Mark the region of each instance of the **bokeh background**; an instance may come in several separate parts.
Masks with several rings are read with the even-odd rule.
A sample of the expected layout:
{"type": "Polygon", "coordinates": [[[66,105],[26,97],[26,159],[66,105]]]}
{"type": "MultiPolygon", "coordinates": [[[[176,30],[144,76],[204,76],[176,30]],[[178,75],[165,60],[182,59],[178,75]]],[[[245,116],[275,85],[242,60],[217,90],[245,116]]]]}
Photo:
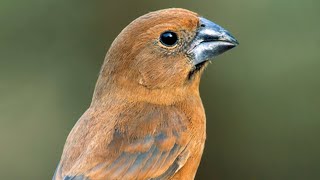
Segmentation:
{"type": "Polygon", "coordinates": [[[172,1],[168,0],[154,1],[128,1],[31,0],[27,1],[17,0],[1,0],[0,5],[0,179],[50,180],[60,157],[65,140],[73,125],[89,105],[98,73],[106,52],[112,41],[121,30],[136,17],[154,10],[171,7],[181,7],[195,11],[219,24],[232,32],[240,42],[240,46],[220,56],[206,69],[201,86],[201,94],[207,114],[207,142],[204,155],[196,179],[241,180],[311,180],[320,179],[320,52],[320,0],[256,0],[172,1]]]}

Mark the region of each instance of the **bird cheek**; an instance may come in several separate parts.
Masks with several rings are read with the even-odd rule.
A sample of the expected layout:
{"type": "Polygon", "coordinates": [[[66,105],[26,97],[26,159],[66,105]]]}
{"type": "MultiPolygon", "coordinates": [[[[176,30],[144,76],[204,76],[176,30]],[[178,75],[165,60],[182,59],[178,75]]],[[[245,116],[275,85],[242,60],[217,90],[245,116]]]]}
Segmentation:
{"type": "Polygon", "coordinates": [[[139,74],[139,78],[137,80],[139,84],[146,87],[150,89],[163,88],[173,88],[177,87],[182,86],[191,66],[187,59],[182,55],[177,54],[167,55],[164,56],[162,51],[158,51],[151,47],[143,49],[136,57],[135,62],[135,69],[138,69],[139,74]]]}
{"type": "Polygon", "coordinates": [[[140,66],[139,72],[140,74],[138,81],[139,84],[148,88],[149,89],[161,88],[164,87],[164,83],[163,85],[164,80],[164,76],[163,71],[162,71],[157,67],[147,66],[140,66]]]}

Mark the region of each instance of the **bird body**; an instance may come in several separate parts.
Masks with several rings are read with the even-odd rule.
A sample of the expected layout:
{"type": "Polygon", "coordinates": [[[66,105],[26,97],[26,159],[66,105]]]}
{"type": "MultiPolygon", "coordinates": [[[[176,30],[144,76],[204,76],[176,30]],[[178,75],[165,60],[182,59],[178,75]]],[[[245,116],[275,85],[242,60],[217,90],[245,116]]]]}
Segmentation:
{"type": "Polygon", "coordinates": [[[167,9],[149,13],[135,20],[122,31],[112,44],[105,58],[96,86],[91,105],[78,121],[71,131],[67,139],[60,162],[53,178],[54,180],[81,179],[97,180],[108,179],[194,179],[203,152],[206,135],[206,120],[204,110],[199,93],[200,76],[207,62],[207,56],[202,61],[197,51],[201,51],[200,43],[195,41],[201,33],[199,29],[201,25],[201,20],[197,14],[183,9],[167,9]],[[195,59],[202,62],[194,63],[195,59]]]}
{"type": "Polygon", "coordinates": [[[167,172],[168,177],[183,166],[189,174],[184,178],[188,177],[193,178],[201,158],[205,139],[205,118],[200,99],[195,96],[173,105],[167,106],[142,102],[130,103],[120,100],[116,101],[116,106],[114,106],[114,101],[107,102],[104,106],[96,106],[90,107],[80,119],[71,132],[66,143],[67,145],[63,154],[68,155],[62,157],[61,164],[64,164],[63,169],[68,171],[60,173],[74,175],[86,172],[86,175],[95,179],[146,179],[160,176],[171,168],[173,172],[167,172]],[[196,108],[190,108],[190,104],[195,105],[196,108]],[[83,152],[87,153],[83,157],[83,152]],[[110,168],[111,163],[114,167],[110,168]],[[121,170],[117,169],[121,166],[121,170]]]}

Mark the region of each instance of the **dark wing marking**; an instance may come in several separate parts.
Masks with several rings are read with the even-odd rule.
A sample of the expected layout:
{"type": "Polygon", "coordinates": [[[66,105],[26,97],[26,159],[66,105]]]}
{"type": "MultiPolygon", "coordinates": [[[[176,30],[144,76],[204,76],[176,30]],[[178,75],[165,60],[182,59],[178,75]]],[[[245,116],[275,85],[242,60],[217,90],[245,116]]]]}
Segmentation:
{"type": "MultiPolygon", "coordinates": [[[[156,114],[154,110],[152,115],[146,114],[139,118],[134,118],[126,120],[122,120],[115,128],[113,134],[111,142],[105,146],[106,148],[106,152],[98,154],[99,162],[89,169],[84,172],[81,172],[80,178],[88,177],[90,179],[125,179],[167,179],[173,176],[185,163],[189,156],[188,145],[190,138],[189,134],[187,132],[187,128],[183,123],[183,115],[174,113],[172,110],[166,114],[160,113],[156,114]]],[[[67,178],[72,178],[69,173],[67,178]]],[[[84,163],[79,161],[76,163],[84,163]]]]}
{"type": "Polygon", "coordinates": [[[106,164],[104,171],[105,174],[108,179],[146,179],[155,178],[164,179],[170,177],[184,165],[185,161],[180,161],[188,158],[186,157],[180,157],[188,155],[186,148],[188,143],[188,135],[186,132],[186,128],[183,124],[181,115],[168,111],[165,115],[161,114],[161,115],[154,113],[149,118],[139,122],[133,122],[128,129],[119,129],[115,131],[113,141],[109,144],[109,148],[116,158],[106,164]]]}
{"type": "Polygon", "coordinates": [[[156,114],[153,110],[153,114],[146,119],[131,121],[125,123],[125,129],[123,125],[116,128],[113,135],[113,139],[107,147],[109,151],[110,155],[106,161],[91,170],[88,177],[91,177],[90,174],[98,174],[109,179],[150,179],[154,178],[159,179],[167,179],[176,173],[184,164],[189,155],[187,148],[186,150],[189,140],[189,136],[186,132],[187,128],[183,124],[182,117],[180,114],[172,113],[172,111],[165,115],[161,114],[162,115],[156,114]]]}
{"type": "Polygon", "coordinates": [[[103,175],[100,177],[108,177],[108,179],[151,179],[149,178],[165,179],[171,177],[177,170],[181,168],[182,164],[178,157],[182,155],[187,145],[187,142],[179,142],[180,137],[173,134],[169,135],[162,132],[152,136],[148,135],[144,138],[140,138],[128,141],[126,137],[119,134],[115,133],[115,142],[112,142],[109,146],[110,149],[119,151],[117,156],[111,161],[104,162],[103,165],[100,164],[97,169],[93,169],[90,173],[96,174],[98,170],[100,172],[98,174],[103,175]],[[119,144],[121,141],[120,146],[114,144],[119,144]]]}
{"type": "MultiPolygon", "coordinates": [[[[66,176],[62,179],[65,180],[91,180],[87,178],[82,175],[78,176],[66,176]]],[[[61,175],[60,162],[59,165],[58,165],[54,174],[52,180],[61,179],[61,175]]]]}
{"type": "Polygon", "coordinates": [[[68,176],[64,177],[64,179],[62,180],[91,180],[87,178],[85,178],[85,177],[81,175],[82,176],[68,176]]]}
{"type": "Polygon", "coordinates": [[[183,151],[174,162],[168,169],[166,172],[159,176],[155,178],[150,179],[153,180],[157,180],[168,179],[174,175],[181,167],[182,166],[184,165],[186,161],[189,156],[189,152],[187,151],[183,151]]]}

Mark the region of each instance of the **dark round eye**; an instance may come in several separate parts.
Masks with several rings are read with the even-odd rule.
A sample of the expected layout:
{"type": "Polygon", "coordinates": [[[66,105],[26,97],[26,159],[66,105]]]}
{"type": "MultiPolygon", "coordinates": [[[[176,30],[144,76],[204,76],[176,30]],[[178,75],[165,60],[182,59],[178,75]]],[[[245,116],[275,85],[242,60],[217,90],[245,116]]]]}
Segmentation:
{"type": "Polygon", "coordinates": [[[169,46],[174,46],[178,41],[178,37],[176,33],[169,31],[165,31],[167,32],[163,32],[160,36],[160,41],[163,45],[167,46],[171,47],[169,46]]]}

